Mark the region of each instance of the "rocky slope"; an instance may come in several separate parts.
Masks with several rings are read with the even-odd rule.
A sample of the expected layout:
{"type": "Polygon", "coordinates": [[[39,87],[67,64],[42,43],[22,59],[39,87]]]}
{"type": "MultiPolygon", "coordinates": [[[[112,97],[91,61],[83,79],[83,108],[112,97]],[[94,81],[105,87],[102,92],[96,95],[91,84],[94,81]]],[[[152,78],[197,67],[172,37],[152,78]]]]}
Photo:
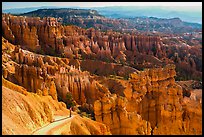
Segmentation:
{"type": "Polygon", "coordinates": [[[61,102],[57,102],[56,100],[53,100],[51,96],[41,96],[31,93],[28,92],[24,89],[23,91],[22,87],[16,85],[2,78],[3,82],[2,89],[2,132],[4,135],[9,134],[31,134],[31,132],[40,127],[52,121],[54,115],[61,114],[68,115],[69,111],[66,108],[66,107],[65,103],[61,102]]]}
{"type": "Polygon", "coordinates": [[[67,93],[71,93],[77,104],[92,103],[101,96],[103,92],[108,92],[102,88],[104,87],[93,79],[88,72],[83,72],[76,66],[74,62],[69,62],[70,60],[66,58],[62,58],[49,56],[44,56],[27,51],[15,46],[15,49],[11,54],[11,59],[10,63],[14,63],[10,66],[13,67],[13,72],[9,71],[7,67],[7,62],[3,65],[4,67],[3,72],[3,76],[9,80],[17,84],[22,86],[28,90],[28,91],[40,94],[44,96],[51,95],[54,100],[58,100],[56,99],[59,98],[66,102],[66,97],[67,93]],[[74,63],[72,64],[69,63],[74,63]]]}
{"type": "Polygon", "coordinates": [[[201,123],[198,119],[202,116],[201,109],[202,105],[197,101],[193,102],[197,102],[196,115],[194,118],[188,119],[186,115],[193,115],[192,112],[187,109],[188,107],[185,101],[183,101],[183,97],[182,88],[176,84],[174,79],[175,73],[174,66],[167,66],[162,69],[153,69],[141,71],[137,74],[132,74],[129,82],[120,80],[122,88],[118,89],[121,93],[117,93],[112,92],[112,94],[105,97],[100,100],[96,101],[94,105],[94,110],[95,116],[97,121],[100,121],[108,125],[111,125],[111,130],[113,134],[199,134],[202,132],[202,128],[197,128],[201,123]],[[185,124],[195,120],[198,125],[187,125],[185,124]],[[132,121],[141,121],[137,123],[132,121]],[[193,131],[194,128],[197,131],[193,131]],[[122,95],[122,97],[118,95],[122,95]]]}
{"type": "MultiPolygon", "coordinates": [[[[164,64],[175,63],[176,65],[176,70],[178,74],[178,80],[185,80],[192,79],[201,80],[202,76],[201,65],[202,67],[202,50],[201,46],[195,46],[191,47],[187,45],[173,45],[169,46],[168,42],[164,44],[162,39],[158,36],[151,36],[132,34],[123,34],[118,32],[110,31],[104,32],[93,29],[87,29],[87,30],[74,26],[62,26],[56,18],[50,18],[50,17],[41,19],[38,17],[33,18],[29,17],[20,17],[3,14],[2,19],[2,24],[3,36],[12,43],[17,45],[21,45],[22,49],[27,49],[34,52],[43,54],[47,54],[56,56],[67,57],[71,59],[78,59],[85,60],[89,59],[94,60],[99,60],[107,62],[112,62],[119,63],[124,65],[128,65],[137,69],[150,68],[157,66],[163,66],[164,64]]],[[[87,71],[87,68],[83,69],[87,71]]]]}
{"type": "Polygon", "coordinates": [[[105,85],[110,89],[112,94],[108,94],[100,100],[97,100],[94,104],[94,110],[96,121],[102,122],[110,126],[112,134],[200,134],[202,131],[201,125],[202,121],[201,117],[202,113],[201,111],[202,105],[200,100],[194,100],[190,99],[193,95],[190,97],[183,97],[182,87],[175,83],[174,77],[176,76],[175,70],[175,66],[169,65],[163,68],[145,70],[138,73],[133,73],[128,81],[120,80],[116,83],[120,83],[120,85],[115,83],[116,87],[110,85],[111,81],[105,80],[109,82],[105,85]],[[190,102],[196,105],[195,112],[192,112],[192,108],[190,104],[190,102]],[[196,120],[196,124],[189,124],[196,120]],[[191,100],[189,102],[185,100],[191,100]]]}
{"type": "MultiPolygon", "coordinates": [[[[2,89],[2,135],[27,135],[31,134],[38,129],[45,125],[53,121],[54,116],[69,116],[69,111],[66,107],[65,103],[53,100],[51,96],[44,96],[33,94],[35,93],[30,93],[21,87],[14,84],[8,81],[3,78],[2,89]],[[19,91],[24,90],[23,94],[19,91]]],[[[101,134],[110,134],[109,130],[104,124],[96,122],[87,118],[83,118],[76,114],[76,117],[69,123],[63,125],[59,128],[51,130],[49,134],[55,134],[70,135],[92,134],[96,135],[101,134]],[[70,128],[70,132],[68,132],[68,125],[70,128]],[[82,132],[78,132],[79,129],[82,132]]]]}
{"type": "MultiPolygon", "coordinates": [[[[23,50],[18,47],[11,44],[6,40],[2,37],[2,60],[3,58],[2,67],[2,130],[3,135],[20,135],[24,134],[26,135],[31,134],[38,129],[53,121],[55,116],[69,116],[69,111],[66,105],[67,98],[63,96],[66,93],[71,91],[62,88],[56,84],[55,86],[54,76],[49,76],[50,72],[50,67],[46,67],[46,72],[48,68],[48,73],[39,73],[39,67],[31,66],[33,62],[28,58],[33,56],[41,58],[43,56],[39,56],[28,51],[23,50]],[[57,102],[60,96],[64,102],[57,102]],[[19,50],[22,54],[18,54],[19,50]],[[23,57],[23,61],[21,60],[23,57]],[[24,63],[24,59],[26,60],[24,63]]],[[[77,113],[71,112],[77,116],[71,122],[61,126],[60,131],[56,130],[52,130],[50,134],[62,134],[66,135],[71,134],[111,134],[108,127],[101,123],[96,122],[90,119],[80,117],[77,113]],[[67,132],[67,127],[70,127],[70,133],[67,132]],[[79,128],[81,132],[78,132],[79,128]]],[[[72,80],[80,79],[77,69],[71,67],[72,71],[76,71],[76,74],[72,76],[67,75],[67,78],[71,79],[71,81],[67,84],[71,84],[76,87],[72,91],[73,96],[77,103],[83,103],[83,100],[76,98],[78,97],[77,89],[77,85],[82,86],[83,82],[74,83],[72,80]]],[[[66,73],[61,73],[56,74],[57,80],[55,81],[59,81],[66,77],[66,73]]],[[[97,84],[94,80],[91,81],[95,84],[91,85],[97,84]]],[[[84,93],[83,87],[78,90],[82,89],[83,95],[84,93]]],[[[92,98],[89,102],[94,101],[94,98],[92,98]]],[[[98,84],[98,89],[100,89],[100,84],[98,84]]],[[[94,86],[92,86],[94,91],[96,91],[94,86]]],[[[40,65],[40,62],[35,64],[40,65]]],[[[66,88],[71,86],[66,85],[66,88]]],[[[63,83],[62,81],[57,84],[63,83]]],[[[90,96],[85,98],[91,98],[90,96]]]]}
{"type": "MultiPolygon", "coordinates": [[[[53,113],[61,113],[65,114],[67,110],[64,103],[68,104],[69,102],[67,95],[72,94],[74,106],[74,111],[78,112],[77,107],[91,113],[96,122],[91,123],[90,119],[82,120],[79,116],[73,124],[75,127],[71,128],[73,134],[113,134],[141,134],[145,135],[156,134],[202,134],[202,100],[200,100],[202,93],[198,94],[194,93],[188,96],[181,86],[175,82],[176,68],[173,64],[175,60],[179,59],[178,55],[184,56],[186,62],[182,61],[177,63],[185,63],[186,66],[191,65],[194,70],[197,66],[190,57],[186,58],[186,53],[190,52],[194,53],[191,47],[178,47],[163,45],[160,37],[154,36],[150,36],[123,34],[111,31],[106,32],[102,32],[92,29],[85,30],[75,26],[61,26],[55,18],[43,18],[45,19],[19,17],[7,15],[3,15],[2,22],[3,35],[2,40],[2,71],[4,91],[4,108],[3,113],[9,117],[14,117],[11,112],[14,110],[6,110],[6,103],[12,106],[15,102],[9,102],[7,96],[11,98],[7,93],[11,92],[15,98],[16,102],[24,100],[23,105],[27,102],[35,102],[33,106],[28,104],[30,115],[25,107],[22,111],[22,113],[18,113],[17,120],[11,121],[11,127],[18,123],[22,126],[26,123],[18,119],[22,115],[27,115],[32,126],[36,126],[40,127],[51,119],[53,113]],[[168,58],[168,55],[175,52],[175,47],[178,52],[174,57],[168,58]],[[134,68],[145,67],[146,69],[140,71],[134,68]],[[40,102],[50,102],[46,105],[42,106],[40,102]],[[79,125],[80,121],[86,127],[84,128],[79,125]],[[77,131],[78,125],[83,131],[77,131]],[[60,104],[58,100],[65,102],[60,104]],[[55,107],[47,107],[51,104],[55,107]],[[42,112],[43,118],[39,117],[42,112]],[[187,63],[191,59],[191,64],[187,63]],[[93,130],[89,130],[93,126],[93,130]]],[[[4,124],[4,134],[18,134],[17,129],[12,133],[11,129],[4,124]]],[[[25,125],[25,134],[28,134],[37,127],[30,128],[25,125]]],[[[70,134],[70,132],[60,132],[60,134],[70,134]]],[[[65,124],[63,129],[70,126],[65,124]]],[[[18,107],[14,112],[19,111],[18,107]]],[[[196,52],[196,56],[201,54],[196,52]]]]}
{"type": "MultiPolygon", "coordinates": [[[[3,81],[3,85],[14,90],[24,94],[33,95],[44,100],[47,98],[56,102],[59,97],[65,102],[67,102],[66,93],[71,93],[76,104],[81,105],[82,107],[94,112],[94,116],[97,122],[103,123],[110,128],[111,134],[201,134],[201,125],[202,121],[201,116],[202,105],[200,99],[192,99],[200,95],[184,96],[185,93],[180,86],[176,83],[174,78],[176,74],[174,65],[168,65],[163,68],[146,69],[143,71],[134,71],[133,73],[129,73],[130,77],[128,80],[120,79],[116,77],[110,78],[102,76],[92,76],[87,72],[80,71],[80,63],[76,63],[69,59],[39,55],[22,49],[16,46],[13,48],[3,37],[3,42],[4,48],[2,58],[3,56],[3,62],[2,66],[3,70],[3,77],[7,79],[3,81]],[[15,85],[6,80],[9,80],[24,87],[24,88],[15,85]],[[10,49],[14,50],[6,54],[4,51],[7,51],[6,47],[10,49]],[[196,107],[194,107],[188,103],[195,104],[196,107]],[[27,90],[34,93],[28,94],[27,90]],[[74,65],[69,64],[70,62],[74,65]]],[[[39,108],[32,108],[37,110],[39,108]]]]}

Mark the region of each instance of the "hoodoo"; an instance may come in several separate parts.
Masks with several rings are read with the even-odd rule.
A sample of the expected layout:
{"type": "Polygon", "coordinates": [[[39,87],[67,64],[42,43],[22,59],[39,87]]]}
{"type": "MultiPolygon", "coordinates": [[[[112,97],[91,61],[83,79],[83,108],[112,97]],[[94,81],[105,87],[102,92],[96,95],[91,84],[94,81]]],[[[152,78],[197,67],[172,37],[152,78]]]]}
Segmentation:
{"type": "MultiPolygon", "coordinates": [[[[202,42],[199,46],[198,32],[188,29],[188,23],[186,23],[186,29],[192,32],[191,37],[195,39],[188,38],[182,34],[172,34],[167,34],[170,30],[163,33],[140,32],[139,27],[130,33],[124,31],[132,27],[129,19],[113,19],[104,17],[94,10],[76,9],[42,9],[26,14],[28,15],[32,13],[32,17],[26,16],[14,15],[2,13],[2,133],[5,135],[28,134],[41,135],[51,135],[55,134],[62,135],[170,135],[202,135],[202,82],[198,80],[202,79],[202,73],[201,69],[202,63],[202,42]],[[64,17],[64,12],[67,12],[67,17],[64,17]],[[118,25],[121,29],[115,29],[118,25]]],[[[162,26],[166,21],[166,19],[160,20],[160,26],[155,20],[157,19],[149,17],[145,20],[143,25],[145,30],[145,21],[148,21],[150,27],[158,27],[157,30],[163,30],[162,26]]],[[[170,29],[173,28],[172,24],[180,26],[184,25],[181,20],[175,18],[166,23],[166,27],[170,29]]],[[[141,25],[141,19],[137,19],[136,26],[141,25]]]]}

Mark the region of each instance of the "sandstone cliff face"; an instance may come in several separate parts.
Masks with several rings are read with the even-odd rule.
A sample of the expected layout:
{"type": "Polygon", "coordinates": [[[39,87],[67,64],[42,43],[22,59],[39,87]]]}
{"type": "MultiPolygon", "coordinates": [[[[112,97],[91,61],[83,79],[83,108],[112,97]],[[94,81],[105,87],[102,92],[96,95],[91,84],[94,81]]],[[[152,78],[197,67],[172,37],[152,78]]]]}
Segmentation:
{"type": "Polygon", "coordinates": [[[104,97],[101,100],[97,100],[94,104],[94,110],[96,121],[101,122],[109,126],[112,134],[125,134],[129,135],[138,134],[149,135],[151,134],[151,130],[150,123],[142,119],[142,118],[139,114],[132,112],[128,112],[126,108],[127,102],[128,102],[126,98],[119,96],[118,98],[116,94],[112,94],[104,97]]]}
{"type": "Polygon", "coordinates": [[[35,130],[40,127],[52,121],[54,115],[58,114],[59,112],[68,115],[69,111],[66,109],[66,105],[62,102],[56,102],[58,101],[52,99],[52,97],[48,96],[44,96],[44,97],[31,93],[27,92],[27,90],[20,86],[14,84],[2,78],[3,79],[2,88],[2,133],[5,134],[15,135],[16,134],[30,134],[35,130]]]}
{"type": "MultiPolygon", "coordinates": [[[[199,125],[201,126],[201,121],[196,125],[188,126],[186,129],[186,121],[191,122],[185,118],[187,114],[192,116],[192,113],[186,110],[187,106],[184,105],[184,100],[181,86],[175,83],[174,78],[176,74],[174,65],[168,65],[163,68],[147,69],[143,71],[138,72],[130,74],[130,78],[127,83],[127,81],[120,80],[121,85],[120,92],[114,92],[113,87],[111,88],[112,94],[108,94],[106,98],[105,95],[101,100],[97,100],[94,104],[94,111],[96,120],[104,123],[110,127],[112,134],[200,134],[201,132],[200,127],[193,131],[196,133],[191,132],[199,125]],[[135,121],[140,121],[140,124],[135,123],[135,121]]],[[[199,110],[200,106],[195,110],[197,111],[199,110]]],[[[200,111],[196,114],[200,116],[200,111]]],[[[193,120],[199,119],[198,116],[193,120]]],[[[116,86],[119,87],[119,85],[116,86]]]]}
{"type": "MultiPolygon", "coordinates": [[[[89,119],[90,118],[83,117],[83,118],[79,116],[76,116],[74,120],[72,122],[70,127],[71,131],[70,135],[111,135],[111,133],[108,126],[106,126],[106,125],[99,122],[94,121],[89,119]]],[[[66,131],[67,133],[66,129],[63,134],[66,135],[66,131]]]]}
{"type": "MultiPolygon", "coordinates": [[[[66,104],[67,98],[63,96],[63,92],[67,93],[71,91],[78,104],[90,104],[100,97],[105,92],[109,91],[92,78],[91,78],[88,72],[81,72],[79,66],[75,63],[76,67],[68,64],[74,62],[64,58],[57,58],[35,54],[8,43],[3,37],[2,50],[3,48],[2,56],[3,60],[2,67],[3,72],[2,75],[2,113],[3,118],[2,123],[2,130],[4,135],[28,134],[32,134],[32,132],[51,122],[57,116],[69,115],[69,111],[66,107],[66,104]],[[64,102],[58,102],[58,97],[62,97],[64,102]],[[64,87],[69,88],[69,90],[63,90],[64,87]],[[11,82],[13,80],[15,84],[11,82]]],[[[108,126],[105,125],[87,118],[83,118],[78,115],[70,122],[61,125],[61,128],[54,128],[58,130],[53,130],[48,134],[61,134],[65,135],[74,134],[92,134],[97,135],[111,134],[108,126]],[[80,129],[81,132],[77,131],[80,129]]]]}
{"type": "Polygon", "coordinates": [[[25,88],[29,91],[45,96],[50,95],[55,101],[59,98],[65,102],[67,102],[66,94],[71,93],[73,97],[77,104],[81,105],[85,105],[86,103],[91,104],[96,100],[100,98],[104,93],[102,92],[110,92],[102,88],[104,87],[98,83],[98,82],[91,78],[89,72],[83,72],[80,70],[80,66],[79,62],[63,58],[54,57],[35,54],[26,50],[23,50],[17,46],[13,52],[12,51],[11,57],[16,63],[14,66],[15,70],[13,75],[19,85],[23,86],[25,88]]]}
{"type": "MultiPolygon", "coordinates": [[[[68,57],[75,57],[77,58],[81,56],[84,58],[95,58],[103,60],[107,60],[119,62],[125,62],[127,54],[123,53],[127,50],[141,52],[145,52],[144,49],[148,50],[148,52],[151,52],[151,47],[153,44],[157,48],[161,42],[159,37],[145,36],[123,35],[119,33],[110,32],[106,33],[102,32],[92,29],[85,30],[81,28],[74,26],[61,26],[55,18],[43,18],[41,21],[40,18],[20,17],[3,14],[2,20],[3,36],[7,39],[14,44],[18,44],[27,49],[31,51],[39,52],[42,51],[48,54],[63,54],[68,57]]],[[[160,48],[157,49],[160,50],[160,48]]]]}
{"type": "MultiPolygon", "coordinates": [[[[44,126],[52,121],[56,115],[65,116],[69,115],[69,111],[66,107],[65,103],[54,100],[49,96],[43,96],[32,93],[27,92],[24,88],[8,81],[3,78],[2,89],[2,131],[3,135],[29,135],[38,129],[44,126]]],[[[76,135],[82,135],[80,134],[87,135],[85,134],[92,135],[111,135],[109,127],[103,124],[84,117],[83,118],[76,114],[73,119],[70,120],[70,122],[65,123],[50,131],[48,134],[76,135]]]]}
{"type": "Polygon", "coordinates": [[[178,73],[179,71],[178,76],[186,78],[190,77],[194,78],[202,76],[201,67],[202,66],[201,59],[202,61],[201,49],[198,47],[194,47],[179,45],[165,46],[167,45],[163,44],[161,38],[157,36],[150,36],[131,34],[124,34],[116,32],[111,31],[103,32],[93,29],[87,29],[87,30],[74,26],[63,26],[59,24],[56,18],[45,18],[19,17],[6,14],[3,14],[2,19],[2,24],[3,36],[7,39],[14,44],[20,45],[24,48],[29,50],[43,54],[55,55],[60,56],[71,58],[86,59],[96,59],[108,62],[125,63],[125,62],[132,66],[136,68],[144,68],[148,67],[151,68],[155,65],[160,65],[167,64],[172,62],[176,63],[178,73]],[[139,60],[143,55],[150,56],[148,60],[139,60]],[[155,58],[160,61],[156,63],[153,58],[155,58]],[[187,72],[189,76],[185,73],[183,72],[187,72]]]}
{"type": "MultiPolygon", "coordinates": [[[[8,54],[3,54],[3,62],[2,66],[3,72],[3,77],[10,81],[23,87],[14,86],[17,91],[26,95],[25,90],[36,93],[42,98],[47,97],[56,101],[59,99],[65,102],[67,101],[66,94],[70,92],[77,104],[94,109],[95,117],[96,121],[101,122],[109,126],[112,134],[202,134],[201,104],[198,101],[183,97],[182,88],[176,83],[174,78],[176,74],[174,65],[168,65],[162,68],[151,68],[155,66],[162,66],[166,63],[178,62],[176,64],[188,69],[190,63],[192,67],[191,71],[197,68],[196,61],[199,62],[196,58],[184,56],[188,53],[197,54],[196,50],[188,47],[182,52],[183,48],[179,47],[167,47],[163,45],[159,37],[123,34],[110,31],[106,32],[102,32],[92,29],[85,30],[75,26],[62,26],[53,18],[43,18],[45,19],[19,17],[7,15],[3,15],[2,24],[3,36],[11,42],[22,46],[16,47],[8,54]],[[103,76],[112,75],[126,76],[131,72],[129,80],[105,78],[102,80],[103,76]],[[136,69],[126,66],[126,63],[131,66],[143,68],[148,65],[151,69],[147,69],[143,71],[137,71],[136,69]],[[29,51],[65,57],[69,58],[63,58],[37,54],[29,51]],[[102,77],[90,76],[90,73],[100,75],[102,75],[102,77]],[[177,54],[173,54],[175,50],[180,52],[177,54]],[[196,104],[196,108],[188,104],[196,104]],[[121,63],[123,65],[111,63],[109,62],[121,63]],[[93,61],[96,59],[101,61],[93,61]]],[[[9,82],[2,81],[7,85],[9,82]]],[[[3,51],[7,49],[8,44],[3,51]]],[[[5,40],[4,43],[9,43],[5,40]]],[[[192,96],[189,98],[196,98],[192,96]]]]}

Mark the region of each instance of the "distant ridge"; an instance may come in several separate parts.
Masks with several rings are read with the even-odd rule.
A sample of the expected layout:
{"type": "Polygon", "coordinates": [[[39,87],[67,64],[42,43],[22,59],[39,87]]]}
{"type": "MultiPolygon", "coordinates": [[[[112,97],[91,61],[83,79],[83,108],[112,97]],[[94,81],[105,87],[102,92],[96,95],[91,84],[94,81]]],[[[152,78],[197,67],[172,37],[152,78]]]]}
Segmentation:
{"type": "Polygon", "coordinates": [[[69,8],[86,9],[90,9],[97,10],[99,14],[109,18],[131,18],[144,16],[149,17],[154,16],[152,17],[165,18],[171,18],[178,17],[182,20],[186,22],[190,22],[202,24],[202,10],[201,12],[195,11],[182,11],[172,10],[164,7],[156,6],[153,7],[149,6],[140,7],[132,6],[121,6],[101,7],[76,7],[78,6],[72,7],[67,7],[47,6],[42,6],[40,7],[20,8],[11,9],[7,9],[1,10],[4,12],[2,13],[20,14],[30,12],[38,9],[51,8],[49,9],[56,8],[69,8]]]}
{"type": "Polygon", "coordinates": [[[48,9],[43,8],[45,9],[40,9],[33,11],[21,14],[19,15],[26,16],[30,16],[47,17],[60,17],[64,19],[68,18],[69,17],[80,17],[87,18],[88,16],[92,17],[94,16],[105,17],[101,15],[95,10],[87,9],[83,9],[67,8],[54,8],[50,9],[46,8],[48,9]]]}
{"type": "Polygon", "coordinates": [[[53,6],[52,7],[50,6],[43,6],[41,7],[36,7],[24,8],[20,8],[6,9],[2,10],[3,13],[17,14],[21,14],[29,12],[34,11],[38,9],[41,9],[52,8],[50,9],[54,8],[58,8],[53,6]]]}
{"type": "MultiPolygon", "coordinates": [[[[21,14],[17,14],[22,16],[39,17],[43,18],[44,17],[53,17],[57,18],[61,17],[60,22],[65,25],[76,25],[83,28],[91,28],[91,27],[102,30],[107,30],[111,29],[117,31],[123,31],[125,28],[125,31],[130,31],[133,29],[135,29],[141,32],[159,32],[168,34],[169,33],[182,33],[199,31],[202,29],[202,25],[197,23],[191,23],[183,21],[179,18],[178,17],[170,18],[146,17],[148,16],[137,17],[109,18],[108,18],[100,14],[97,10],[89,9],[84,9],[64,8],[60,8],[52,7],[54,8],[39,9],[29,12],[21,14]]],[[[115,15],[116,17],[119,13],[115,15]]]]}

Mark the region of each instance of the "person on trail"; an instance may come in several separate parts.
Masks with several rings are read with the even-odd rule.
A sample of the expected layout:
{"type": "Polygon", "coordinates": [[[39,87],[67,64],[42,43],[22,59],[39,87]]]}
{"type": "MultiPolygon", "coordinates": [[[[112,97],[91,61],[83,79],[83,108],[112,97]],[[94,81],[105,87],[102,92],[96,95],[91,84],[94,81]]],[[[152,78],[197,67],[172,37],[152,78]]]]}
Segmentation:
{"type": "Polygon", "coordinates": [[[69,111],[70,109],[70,118],[71,116],[72,107],[70,107],[69,111]]]}

